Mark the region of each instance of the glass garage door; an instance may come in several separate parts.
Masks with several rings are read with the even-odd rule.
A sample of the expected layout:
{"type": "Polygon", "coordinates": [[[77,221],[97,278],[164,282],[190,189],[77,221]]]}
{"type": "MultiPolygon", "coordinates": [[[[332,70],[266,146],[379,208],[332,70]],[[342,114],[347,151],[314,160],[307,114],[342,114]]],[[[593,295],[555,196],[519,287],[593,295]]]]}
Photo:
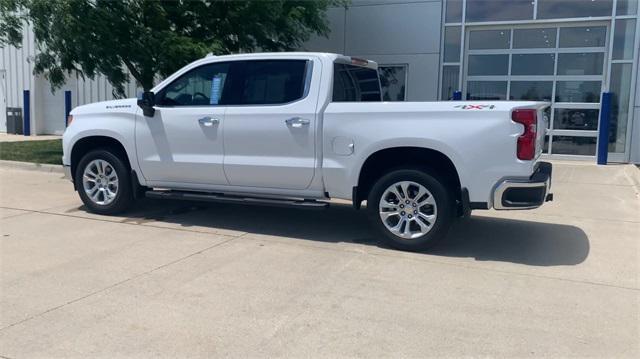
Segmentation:
{"type": "Polygon", "coordinates": [[[586,25],[543,27],[539,26],[469,29],[466,38],[464,92],[468,100],[540,100],[553,102],[549,115],[550,121],[545,143],[545,153],[574,156],[595,156],[601,92],[603,88],[606,65],[607,24],[590,24],[586,25]]]}

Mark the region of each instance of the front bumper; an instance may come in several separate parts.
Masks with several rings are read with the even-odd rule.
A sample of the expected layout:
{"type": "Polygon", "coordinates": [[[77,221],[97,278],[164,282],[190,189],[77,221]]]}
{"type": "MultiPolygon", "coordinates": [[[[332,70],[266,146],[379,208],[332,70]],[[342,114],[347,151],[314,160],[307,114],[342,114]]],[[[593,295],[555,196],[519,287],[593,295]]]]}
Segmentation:
{"type": "Polygon", "coordinates": [[[553,201],[553,194],[549,192],[551,188],[552,164],[547,162],[540,162],[531,177],[527,180],[509,179],[503,181],[495,188],[493,199],[493,208],[499,210],[526,209],[533,209],[539,207],[547,201],[553,201]]]}

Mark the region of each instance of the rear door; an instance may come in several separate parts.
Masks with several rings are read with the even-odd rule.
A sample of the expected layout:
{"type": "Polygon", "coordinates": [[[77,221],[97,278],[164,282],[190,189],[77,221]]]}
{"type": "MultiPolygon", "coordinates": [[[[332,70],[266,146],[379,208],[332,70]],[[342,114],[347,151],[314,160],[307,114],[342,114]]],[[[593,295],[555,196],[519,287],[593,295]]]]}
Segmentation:
{"type": "Polygon", "coordinates": [[[234,101],[227,109],[225,116],[224,141],[225,150],[224,161],[224,170],[230,184],[235,186],[292,189],[306,189],[313,179],[316,165],[317,102],[319,90],[319,80],[321,65],[320,61],[309,57],[291,58],[286,59],[244,60],[237,74],[241,81],[234,82],[233,95],[234,101]]]}

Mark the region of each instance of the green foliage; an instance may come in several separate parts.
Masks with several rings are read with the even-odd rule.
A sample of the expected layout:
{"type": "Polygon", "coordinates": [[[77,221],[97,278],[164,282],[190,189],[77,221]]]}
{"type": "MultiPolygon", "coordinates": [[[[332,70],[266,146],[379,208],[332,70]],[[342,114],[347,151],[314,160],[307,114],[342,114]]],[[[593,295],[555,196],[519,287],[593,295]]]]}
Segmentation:
{"type": "Polygon", "coordinates": [[[61,140],[38,140],[36,141],[0,142],[0,160],[7,160],[27,162],[53,164],[61,164],[62,152],[62,145],[61,140]]]}
{"type": "Polygon", "coordinates": [[[227,0],[178,0],[172,1],[135,0],[0,0],[0,44],[20,45],[22,24],[29,21],[33,26],[38,50],[35,61],[35,72],[45,74],[55,88],[63,85],[66,74],[75,71],[90,78],[103,73],[114,87],[116,94],[123,95],[128,71],[144,89],[150,89],[158,76],[167,76],[188,63],[209,53],[220,54],[260,51],[280,51],[298,48],[313,34],[327,35],[329,31],[325,11],[331,5],[346,5],[346,0],[316,0],[312,1],[264,0],[233,1],[227,0]]]}

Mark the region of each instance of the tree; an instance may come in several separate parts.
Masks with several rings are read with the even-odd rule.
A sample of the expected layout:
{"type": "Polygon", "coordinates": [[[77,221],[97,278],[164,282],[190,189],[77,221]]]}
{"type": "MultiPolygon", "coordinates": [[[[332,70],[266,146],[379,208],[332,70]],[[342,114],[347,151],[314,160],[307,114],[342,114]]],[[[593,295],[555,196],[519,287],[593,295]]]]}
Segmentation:
{"type": "Polygon", "coordinates": [[[312,34],[327,35],[329,31],[325,11],[329,6],[346,5],[345,0],[316,0],[312,1],[266,0],[231,1],[227,0],[178,0],[172,1],[129,0],[0,0],[0,45],[9,44],[20,47],[23,27],[25,23],[32,23],[38,52],[35,58],[34,73],[46,75],[55,90],[64,83],[66,74],[77,73],[93,79],[97,74],[105,75],[114,88],[114,94],[122,96],[129,72],[145,90],[152,89],[155,77],[169,75],[188,63],[209,53],[220,54],[260,51],[281,51],[299,48],[312,34]]]}

